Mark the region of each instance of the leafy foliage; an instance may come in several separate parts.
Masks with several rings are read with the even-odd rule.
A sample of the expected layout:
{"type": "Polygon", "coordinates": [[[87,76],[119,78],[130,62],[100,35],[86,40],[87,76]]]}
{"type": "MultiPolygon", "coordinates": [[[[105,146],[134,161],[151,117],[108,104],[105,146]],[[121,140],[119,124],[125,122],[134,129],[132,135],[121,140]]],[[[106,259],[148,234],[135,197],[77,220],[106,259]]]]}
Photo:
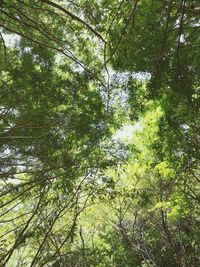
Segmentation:
{"type": "Polygon", "coordinates": [[[1,169],[0,178],[0,266],[67,266],[72,267],[81,266],[108,267],[106,266],[144,267],[148,266],[163,267],[188,266],[195,267],[200,265],[199,240],[200,201],[199,136],[200,71],[199,58],[199,1],[154,1],[150,0],[138,1],[95,1],[91,0],[65,1],[40,0],[35,2],[1,0],[0,5],[0,162],[1,169]],[[120,138],[120,128],[128,125],[133,129],[127,138],[120,138]]]}

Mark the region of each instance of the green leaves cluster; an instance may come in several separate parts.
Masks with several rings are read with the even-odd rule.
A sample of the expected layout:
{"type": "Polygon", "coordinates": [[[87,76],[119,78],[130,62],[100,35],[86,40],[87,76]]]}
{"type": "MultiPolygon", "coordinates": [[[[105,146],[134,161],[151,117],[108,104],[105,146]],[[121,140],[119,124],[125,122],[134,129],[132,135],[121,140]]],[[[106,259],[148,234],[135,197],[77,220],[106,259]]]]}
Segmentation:
{"type": "Polygon", "coordinates": [[[150,0],[120,1],[116,0],[106,1],[81,0],[75,1],[61,1],[41,0],[34,3],[30,1],[14,1],[2,0],[0,5],[0,171],[0,266],[67,266],[71,267],[80,266],[173,267],[200,266],[199,247],[200,174],[199,163],[200,158],[199,135],[200,72],[199,57],[199,1],[156,1],[150,0]],[[116,138],[118,131],[124,125],[129,125],[133,129],[127,138],[116,138]],[[13,42],[7,42],[12,36],[13,42]]]}

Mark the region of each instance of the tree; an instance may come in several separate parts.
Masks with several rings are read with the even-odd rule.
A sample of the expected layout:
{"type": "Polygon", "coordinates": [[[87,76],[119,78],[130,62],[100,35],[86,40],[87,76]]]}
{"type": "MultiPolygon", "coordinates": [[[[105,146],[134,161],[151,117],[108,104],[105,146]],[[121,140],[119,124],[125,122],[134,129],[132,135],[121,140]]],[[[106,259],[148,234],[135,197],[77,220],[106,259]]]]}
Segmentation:
{"type": "Polygon", "coordinates": [[[1,228],[0,233],[0,261],[2,266],[161,266],[197,267],[200,263],[199,252],[199,126],[199,19],[198,1],[153,1],[149,0],[139,1],[95,1],[91,0],[67,1],[40,0],[33,3],[29,1],[13,1],[5,0],[0,2],[0,117],[0,156],[1,160],[0,205],[1,228]],[[115,132],[126,123],[134,125],[131,141],[115,141],[115,132]],[[15,42],[7,43],[11,36],[15,42]]]}

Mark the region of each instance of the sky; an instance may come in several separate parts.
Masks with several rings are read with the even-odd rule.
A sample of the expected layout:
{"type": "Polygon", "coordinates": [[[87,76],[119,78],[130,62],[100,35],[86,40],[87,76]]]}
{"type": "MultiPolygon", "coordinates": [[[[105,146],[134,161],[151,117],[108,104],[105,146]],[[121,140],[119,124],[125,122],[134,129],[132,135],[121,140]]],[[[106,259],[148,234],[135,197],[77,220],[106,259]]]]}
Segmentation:
{"type": "Polygon", "coordinates": [[[20,36],[16,34],[8,34],[1,32],[0,32],[4,40],[6,46],[9,47],[14,47],[19,40],[20,38],[20,36]]]}
{"type": "Polygon", "coordinates": [[[133,139],[133,135],[135,131],[138,131],[142,129],[142,126],[140,122],[137,122],[137,123],[133,125],[129,124],[127,124],[125,125],[114,134],[113,137],[114,140],[123,142],[127,143],[131,143],[132,139],[133,139]]]}

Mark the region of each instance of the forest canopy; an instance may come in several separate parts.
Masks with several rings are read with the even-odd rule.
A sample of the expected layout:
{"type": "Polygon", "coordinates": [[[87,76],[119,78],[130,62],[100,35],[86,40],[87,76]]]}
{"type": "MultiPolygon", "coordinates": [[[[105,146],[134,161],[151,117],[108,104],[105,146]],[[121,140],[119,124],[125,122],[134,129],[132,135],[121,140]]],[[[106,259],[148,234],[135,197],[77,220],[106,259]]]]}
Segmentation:
{"type": "Polygon", "coordinates": [[[62,267],[200,267],[200,4],[198,0],[108,0],[34,0],[0,0],[0,267],[40,267],[45,266],[62,267]]]}

